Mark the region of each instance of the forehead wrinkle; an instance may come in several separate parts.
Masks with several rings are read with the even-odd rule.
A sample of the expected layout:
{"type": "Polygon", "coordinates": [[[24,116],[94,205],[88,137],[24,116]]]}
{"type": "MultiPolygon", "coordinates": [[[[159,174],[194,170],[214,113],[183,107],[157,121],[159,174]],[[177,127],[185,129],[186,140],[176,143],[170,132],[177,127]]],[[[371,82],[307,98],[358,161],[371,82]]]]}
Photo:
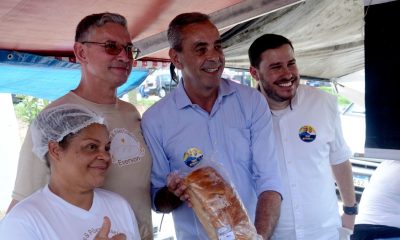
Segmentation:
{"type": "Polygon", "coordinates": [[[121,25],[113,23],[106,23],[106,24],[100,27],[95,27],[89,32],[88,37],[90,39],[100,39],[98,40],[104,42],[111,41],[116,42],[121,44],[123,43],[128,44],[132,44],[129,34],[126,29],[124,29],[121,25]],[[126,38],[128,40],[123,40],[126,38]],[[123,29],[118,29],[118,28],[122,28],[123,29]]]}
{"type": "Polygon", "coordinates": [[[206,42],[202,41],[198,41],[194,42],[193,46],[194,44],[194,47],[208,46],[209,44],[206,42]]]}
{"type": "MultiPolygon", "coordinates": [[[[194,42],[194,46],[197,47],[207,46],[210,45],[209,43],[201,40],[194,42]]],[[[222,40],[221,39],[217,39],[214,43],[214,45],[218,45],[222,44],[222,40]]]]}

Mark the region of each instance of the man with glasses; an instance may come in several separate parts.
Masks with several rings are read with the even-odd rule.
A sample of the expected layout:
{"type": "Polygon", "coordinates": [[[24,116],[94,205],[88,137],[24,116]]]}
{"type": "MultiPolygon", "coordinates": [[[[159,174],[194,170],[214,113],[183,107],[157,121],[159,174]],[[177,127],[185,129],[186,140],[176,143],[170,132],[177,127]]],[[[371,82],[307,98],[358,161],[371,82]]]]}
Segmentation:
{"type": "Polygon", "coordinates": [[[83,41],[82,44],[88,43],[91,44],[96,44],[105,48],[105,52],[108,54],[113,55],[118,55],[123,50],[125,50],[126,54],[127,54],[128,58],[135,59],[137,58],[140,52],[140,50],[139,49],[134,47],[132,43],[129,43],[126,45],[125,46],[114,41],[100,42],[87,41],[83,41]]]}
{"type": "MultiPolygon", "coordinates": [[[[116,97],[117,88],[126,82],[132,68],[132,63],[139,53],[138,49],[133,47],[127,27],[126,19],[122,15],[111,13],[100,13],[87,16],[77,25],[74,48],[74,52],[77,59],[81,64],[82,72],[81,81],[77,88],[51,103],[49,107],[70,103],[81,104],[96,112],[104,117],[110,130],[112,163],[103,187],[121,195],[129,201],[137,217],[141,239],[152,239],[151,205],[150,200],[150,181],[151,159],[150,155],[141,133],[140,126],[140,114],[132,104],[122,101],[116,97]]],[[[13,200],[10,205],[9,210],[17,203],[47,183],[50,169],[32,153],[32,138],[29,130],[21,149],[16,181],[13,193],[13,200]]]]}

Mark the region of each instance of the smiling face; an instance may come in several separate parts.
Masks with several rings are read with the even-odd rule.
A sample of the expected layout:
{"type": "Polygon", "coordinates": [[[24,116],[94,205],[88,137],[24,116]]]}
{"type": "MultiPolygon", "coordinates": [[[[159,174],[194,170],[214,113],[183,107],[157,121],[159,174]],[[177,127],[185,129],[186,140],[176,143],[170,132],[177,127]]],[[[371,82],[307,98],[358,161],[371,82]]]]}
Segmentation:
{"type": "Polygon", "coordinates": [[[110,165],[110,160],[111,160],[109,152],[110,147],[109,134],[105,126],[100,124],[94,123],[81,130],[76,134],[67,137],[66,141],[62,143],[51,143],[56,145],[54,151],[50,151],[52,171],[52,179],[62,182],[64,186],[79,191],[84,191],[91,190],[102,185],[105,179],[107,169],[110,165]]]}
{"type": "Polygon", "coordinates": [[[197,23],[193,23],[188,25],[183,28],[181,33],[182,41],[182,51],[179,52],[173,49],[170,50],[170,54],[171,60],[178,69],[182,70],[185,87],[185,89],[189,95],[194,94],[200,94],[204,92],[217,91],[220,81],[224,66],[224,59],[219,32],[215,26],[208,21],[197,23]]]}
{"type": "Polygon", "coordinates": [[[299,84],[300,78],[293,50],[289,44],[285,44],[280,47],[264,51],[261,55],[261,61],[258,68],[252,66],[250,69],[252,75],[260,84],[263,94],[266,96],[271,109],[277,109],[276,106],[281,106],[285,107],[289,105],[290,101],[295,95],[297,88],[299,84]]]}
{"type": "MultiPolygon", "coordinates": [[[[82,65],[85,77],[93,79],[96,83],[94,86],[117,88],[126,82],[131,71],[133,59],[129,58],[125,50],[123,50],[117,55],[113,55],[106,53],[104,46],[91,43],[83,43],[77,42],[74,47],[75,53],[82,65]]],[[[116,23],[107,23],[100,27],[94,27],[90,28],[87,38],[83,41],[104,43],[108,41],[112,41],[125,46],[131,43],[130,36],[126,28],[116,23]]]]}

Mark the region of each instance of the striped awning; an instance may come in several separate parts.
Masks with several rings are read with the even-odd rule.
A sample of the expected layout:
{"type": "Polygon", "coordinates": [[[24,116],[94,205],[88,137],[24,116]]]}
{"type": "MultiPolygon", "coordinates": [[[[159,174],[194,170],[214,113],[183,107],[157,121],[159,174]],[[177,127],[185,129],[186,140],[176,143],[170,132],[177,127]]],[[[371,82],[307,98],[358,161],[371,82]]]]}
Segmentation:
{"type": "MultiPolygon", "coordinates": [[[[76,59],[71,57],[43,56],[21,52],[0,50],[0,93],[6,93],[21,94],[49,100],[53,100],[65,94],[76,87],[79,83],[81,76],[81,71],[80,64],[76,63],[76,59]]],[[[169,66],[169,62],[145,61],[135,61],[133,64],[133,69],[126,83],[117,89],[117,93],[119,97],[140,85],[153,69],[164,68],[169,66]]]]}

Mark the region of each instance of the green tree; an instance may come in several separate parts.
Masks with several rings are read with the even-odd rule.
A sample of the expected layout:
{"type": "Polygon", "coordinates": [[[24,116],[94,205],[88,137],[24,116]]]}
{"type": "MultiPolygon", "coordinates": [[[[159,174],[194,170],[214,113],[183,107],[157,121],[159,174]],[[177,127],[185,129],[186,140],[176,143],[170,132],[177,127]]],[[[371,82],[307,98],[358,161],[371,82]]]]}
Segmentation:
{"type": "Polygon", "coordinates": [[[50,101],[29,96],[18,96],[23,100],[14,106],[15,110],[17,118],[18,118],[27,123],[31,123],[33,119],[37,116],[40,111],[48,105],[50,101]]]}

